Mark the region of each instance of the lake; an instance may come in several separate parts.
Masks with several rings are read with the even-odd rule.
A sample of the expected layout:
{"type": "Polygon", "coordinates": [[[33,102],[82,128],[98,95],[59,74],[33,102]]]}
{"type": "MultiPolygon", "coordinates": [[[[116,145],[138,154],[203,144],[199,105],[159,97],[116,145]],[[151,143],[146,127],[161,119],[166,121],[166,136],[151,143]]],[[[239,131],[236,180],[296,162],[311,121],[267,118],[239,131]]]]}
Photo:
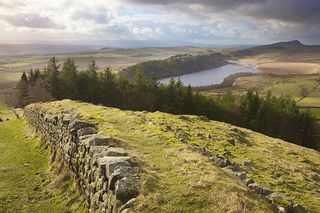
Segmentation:
{"type": "Polygon", "coordinates": [[[259,71],[255,68],[237,64],[228,64],[223,66],[198,72],[186,74],[174,77],[165,78],[159,80],[160,83],[168,83],[172,78],[176,80],[180,79],[183,83],[185,85],[190,85],[194,87],[199,86],[205,86],[222,83],[225,77],[226,77],[232,74],[239,73],[249,72],[252,73],[258,73],[259,71]]]}

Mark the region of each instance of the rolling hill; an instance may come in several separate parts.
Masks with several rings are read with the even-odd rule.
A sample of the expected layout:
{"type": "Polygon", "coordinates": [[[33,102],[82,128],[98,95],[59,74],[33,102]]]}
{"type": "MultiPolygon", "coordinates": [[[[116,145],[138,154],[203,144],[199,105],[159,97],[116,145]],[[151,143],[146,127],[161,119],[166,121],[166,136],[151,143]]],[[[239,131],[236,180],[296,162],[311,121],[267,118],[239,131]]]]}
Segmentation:
{"type": "Polygon", "coordinates": [[[284,42],[280,42],[268,45],[259,46],[251,48],[239,50],[234,51],[230,53],[231,59],[237,62],[256,67],[264,73],[281,74],[309,74],[320,73],[320,45],[305,45],[295,39],[294,41],[284,42]]]}
{"type": "Polygon", "coordinates": [[[280,42],[272,44],[259,46],[241,50],[236,51],[232,53],[232,56],[237,57],[250,56],[272,52],[280,52],[287,53],[291,52],[292,53],[296,52],[298,53],[305,52],[303,53],[312,52],[320,52],[320,45],[306,45],[297,40],[292,40],[294,41],[280,42]]]}

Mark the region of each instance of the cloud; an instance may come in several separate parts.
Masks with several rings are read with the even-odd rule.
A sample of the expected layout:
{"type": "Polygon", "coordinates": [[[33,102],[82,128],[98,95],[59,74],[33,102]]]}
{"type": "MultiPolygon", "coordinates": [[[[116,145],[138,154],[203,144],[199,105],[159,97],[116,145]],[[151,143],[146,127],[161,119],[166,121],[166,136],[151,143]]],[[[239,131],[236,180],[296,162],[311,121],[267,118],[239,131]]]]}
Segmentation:
{"type": "Polygon", "coordinates": [[[174,1],[168,0],[126,0],[130,2],[146,5],[161,6],[167,9],[182,9],[188,12],[193,11],[194,15],[205,12],[208,16],[211,12],[218,13],[223,13],[228,12],[229,14],[245,16],[261,19],[274,19],[297,23],[310,23],[319,24],[320,20],[320,0],[240,0],[196,0],[198,1],[190,0],[178,0],[174,1]]]}
{"type": "Polygon", "coordinates": [[[19,14],[17,15],[11,15],[1,16],[4,21],[13,26],[19,27],[36,28],[52,28],[57,29],[62,27],[60,26],[59,26],[53,21],[49,18],[47,17],[41,16],[34,14],[19,14]]]}
{"type": "Polygon", "coordinates": [[[108,40],[126,39],[133,40],[158,40],[185,41],[199,43],[263,43],[281,40],[300,39],[304,41],[320,42],[320,0],[174,0],[89,0],[9,0],[0,0],[0,23],[3,27],[0,38],[17,39],[23,38],[38,39],[48,39],[87,40],[98,41],[103,39],[108,40]]]}
{"type": "Polygon", "coordinates": [[[78,19],[89,20],[94,22],[98,24],[104,24],[108,23],[111,18],[112,18],[110,12],[105,8],[99,8],[96,10],[88,10],[85,8],[84,8],[80,10],[76,10],[73,14],[71,18],[74,19],[78,19]]]}

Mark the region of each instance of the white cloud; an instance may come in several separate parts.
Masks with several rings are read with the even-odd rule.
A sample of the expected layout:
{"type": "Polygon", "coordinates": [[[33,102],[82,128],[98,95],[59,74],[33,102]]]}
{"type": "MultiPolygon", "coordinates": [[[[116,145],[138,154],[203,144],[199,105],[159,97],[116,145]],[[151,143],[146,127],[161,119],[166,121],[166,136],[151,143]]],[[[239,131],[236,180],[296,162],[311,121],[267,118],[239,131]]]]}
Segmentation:
{"type": "MultiPolygon", "coordinates": [[[[284,20],[279,20],[270,18],[256,19],[251,14],[246,16],[243,7],[237,2],[228,0],[230,7],[226,12],[220,12],[212,9],[210,0],[194,1],[188,0],[186,5],[181,0],[175,5],[166,0],[164,5],[161,1],[132,0],[20,0],[0,0],[0,22],[3,26],[0,39],[13,40],[24,39],[37,40],[41,39],[50,40],[59,40],[63,39],[78,40],[107,40],[126,39],[131,40],[140,39],[171,40],[207,43],[254,43],[280,39],[284,39],[296,36],[300,38],[311,37],[319,34],[319,28],[307,28],[298,23],[289,23],[284,20]],[[135,5],[135,1],[143,2],[135,5]],[[154,2],[151,5],[146,3],[154,2]]],[[[246,0],[247,5],[253,2],[253,9],[260,0],[246,0]]],[[[225,3],[218,7],[225,9],[225,3]]]]}

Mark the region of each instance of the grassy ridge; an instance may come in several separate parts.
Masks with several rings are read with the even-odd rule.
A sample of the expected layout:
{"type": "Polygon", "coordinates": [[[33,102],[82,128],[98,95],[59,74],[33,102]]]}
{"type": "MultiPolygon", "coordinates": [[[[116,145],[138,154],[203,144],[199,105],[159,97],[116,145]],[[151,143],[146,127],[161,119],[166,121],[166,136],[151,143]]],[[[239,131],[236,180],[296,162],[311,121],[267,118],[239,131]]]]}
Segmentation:
{"type": "MultiPolygon", "coordinates": [[[[43,110],[55,112],[64,109],[72,110],[91,122],[99,123],[99,130],[104,134],[119,138],[123,141],[121,145],[128,151],[130,155],[135,156],[139,163],[143,169],[142,177],[143,185],[138,200],[138,204],[135,209],[136,212],[238,212],[269,212],[272,210],[265,200],[257,197],[249,192],[244,185],[215,166],[205,157],[196,152],[192,151],[189,146],[180,142],[173,136],[171,132],[166,133],[160,128],[151,124],[146,124],[145,117],[150,115],[138,112],[124,111],[66,100],[63,101],[40,105],[32,105],[32,107],[38,107],[43,110]]],[[[170,118],[170,115],[162,113],[153,114],[159,118],[170,118]]]]}
{"type": "Polygon", "coordinates": [[[71,180],[70,176],[61,170],[58,175],[56,170],[50,167],[48,152],[42,147],[38,146],[39,141],[31,136],[26,124],[23,120],[17,120],[11,111],[8,110],[4,105],[0,103],[0,117],[4,119],[4,122],[0,122],[0,212],[85,212],[75,186],[71,180]],[[10,121],[6,121],[7,117],[10,121]]]}
{"type": "Polygon", "coordinates": [[[319,177],[320,169],[319,152],[292,144],[244,129],[240,128],[242,134],[236,134],[230,130],[231,125],[215,121],[206,122],[202,121],[195,116],[186,116],[186,119],[182,119],[177,116],[160,112],[148,113],[125,111],[66,100],[32,106],[44,110],[54,112],[62,110],[72,110],[86,119],[100,124],[99,129],[106,134],[123,139],[123,146],[136,157],[144,169],[143,178],[144,184],[137,211],[202,212],[246,211],[251,212],[257,211],[266,212],[270,211],[264,201],[251,195],[244,186],[210,163],[208,159],[191,150],[190,147],[203,147],[213,153],[225,156],[238,163],[250,162],[251,166],[248,170],[248,175],[256,181],[276,191],[282,192],[312,212],[319,212],[320,192],[319,177]],[[234,145],[228,141],[233,138],[234,145]]]}

